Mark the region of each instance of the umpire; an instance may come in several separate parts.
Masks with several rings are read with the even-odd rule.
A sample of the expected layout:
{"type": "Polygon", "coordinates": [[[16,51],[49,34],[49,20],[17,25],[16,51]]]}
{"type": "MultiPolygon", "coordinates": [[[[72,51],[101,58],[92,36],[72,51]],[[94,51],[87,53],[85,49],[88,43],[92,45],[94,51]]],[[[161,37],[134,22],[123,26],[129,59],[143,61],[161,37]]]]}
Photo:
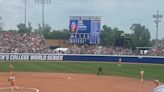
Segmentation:
{"type": "Polygon", "coordinates": [[[103,71],[102,67],[98,67],[97,71],[98,69],[97,74],[98,75],[103,75],[103,71]]]}

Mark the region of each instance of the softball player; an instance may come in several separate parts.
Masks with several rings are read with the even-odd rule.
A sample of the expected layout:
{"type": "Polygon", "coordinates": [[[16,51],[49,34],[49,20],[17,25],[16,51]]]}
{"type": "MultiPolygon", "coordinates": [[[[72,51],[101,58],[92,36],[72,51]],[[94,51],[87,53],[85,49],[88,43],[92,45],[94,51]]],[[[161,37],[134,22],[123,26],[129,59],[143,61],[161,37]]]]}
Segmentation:
{"type": "Polygon", "coordinates": [[[121,67],[122,65],[122,60],[123,59],[119,58],[118,63],[118,67],[121,67]]]}
{"type": "Polygon", "coordinates": [[[144,78],[144,71],[145,70],[141,69],[140,74],[140,79],[141,77],[140,81],[143,82],[144,78]]]}
{"type": "Polygon", "coordinates": [[[9,71],[10,73],[13,72],[13,64],[11,62],[9,66],[9,71]]]}
{"type": "Polygon", "coordinates": [[[154,83],[156,87],[159,86],[160,83],[158,77],[155,77],[154,79],[154,83]]]}
{"type": "Polygon", "coordinates": [[[14,88],[18,90],[18,87],[16,85],[15,77],[13,73],[11,73],[8,80],[10,82],[11,86],[11,92],[14,92],[14,88]]]}

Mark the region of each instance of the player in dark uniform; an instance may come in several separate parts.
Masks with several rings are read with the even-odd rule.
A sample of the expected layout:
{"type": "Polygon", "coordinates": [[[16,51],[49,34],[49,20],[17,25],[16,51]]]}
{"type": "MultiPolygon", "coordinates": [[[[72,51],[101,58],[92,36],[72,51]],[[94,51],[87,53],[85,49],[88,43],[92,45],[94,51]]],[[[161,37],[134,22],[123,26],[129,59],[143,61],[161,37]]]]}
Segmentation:
{"type": "Polygon", "coordinates": [[[103,75],[103,69],[100,67],[98,67],[97,75],[103,75]]]}

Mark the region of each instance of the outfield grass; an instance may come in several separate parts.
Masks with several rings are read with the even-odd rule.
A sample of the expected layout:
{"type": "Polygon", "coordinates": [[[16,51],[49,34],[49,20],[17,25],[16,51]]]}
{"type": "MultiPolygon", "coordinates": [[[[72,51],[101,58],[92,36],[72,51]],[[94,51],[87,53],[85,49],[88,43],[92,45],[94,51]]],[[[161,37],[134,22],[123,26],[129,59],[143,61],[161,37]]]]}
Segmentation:
{"type": "MultiPolygon", "coordinates": [[[[13,62],[14,70],[14,71],[19,72],[45,72],[70,73],[74,73],[91,74],[96,74],[97,70],[97,67],[102,67],[104,72],[104,75],[124,76],[126,77],[139,78],[140,70],[142,68],[144,69],[145,73],[145,79],[149,80],[153,80],[155,76],[158,76],[161,82],[164,82],[164,65],[160,65],[146,64],[123,64],[122,67],[118,68],[116,63],[112,63],[88,62],[25,62],[21,61],[23,62],[13,62]]],[[[7,72],[8,70],[8,68],[9,62],[0,62],[0,72],[7,72]]]]}

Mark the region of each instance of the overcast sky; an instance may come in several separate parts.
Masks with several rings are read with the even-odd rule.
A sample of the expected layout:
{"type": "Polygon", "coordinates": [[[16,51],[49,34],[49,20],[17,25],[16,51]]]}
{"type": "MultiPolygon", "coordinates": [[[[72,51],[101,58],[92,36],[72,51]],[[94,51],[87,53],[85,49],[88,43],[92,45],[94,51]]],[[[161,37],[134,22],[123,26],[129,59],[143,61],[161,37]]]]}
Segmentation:
{"type": "MultiPolygon", "coordinates": [[[[153,21],[152,15],[156,13],[158,9],[160,13],[164,15],[164,0],[51,0],[51,4],[46,4],[45,9],[45,23],[49,24],[53,29],[62,29],[67,28],[68,30],[68,24],[69,16],[101,16],[102,20],[102,25],[106,24],[107,25],[113,28],[117,26],[120,30],[124,30],[127,33],[131,32],[130,31],[130,26],[134,23],[139,23],[146,26],[149,30],[151,33],[151,38],[154,39],[155,37],[155,25],[153,21]]],[[[2,21],[4,25],[3,28],[6,29],[17,29],[16,25],[20,23],[24,23],[24,4],[23,0],[0,0],[0,15],[2,18],[1,22],[2,21]]],[[[33,27],[36,28],[38,24],[42,22],[42,18],[41,13],[42,13],[41,6],[40,4],[35,4],[35,0],[28,0],[27,7],[27,22],[31,22],[33,27]]],[[[164,30],[164,17],[159,25],[159,39],[164,38],[163,32],[164,30]]]]}

